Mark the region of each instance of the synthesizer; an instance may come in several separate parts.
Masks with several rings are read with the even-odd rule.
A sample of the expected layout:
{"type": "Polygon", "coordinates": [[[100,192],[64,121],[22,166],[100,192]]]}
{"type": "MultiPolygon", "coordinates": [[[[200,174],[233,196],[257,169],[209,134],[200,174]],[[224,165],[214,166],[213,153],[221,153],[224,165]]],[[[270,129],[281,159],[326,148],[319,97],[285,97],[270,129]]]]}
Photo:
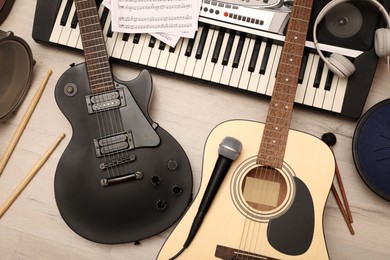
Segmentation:
{"type": "MultiPolygon", "coordinates": [[[[268,97],[272,94],[276,73],[284,39],[284,31],[288,22],[290,8],[287,5],[265,8],[234,4],[235,1],[221,2],[210,0],[202,0],[198,31],[193,39],[182,38],[173,49],[148,34],[132,34],[113,32],[111,28],[111,12],[100,3],[99,13],[109,55],[114,60],[149,69],[180,76],[247,93],[268,97]]],[[[327,42],[321,46],[325,53],[338,52],[348,57],[356,67],[356,73],[347,79],[339,78],[330,71],[316,53],[309,34],[303,60],[295,102],[297,104],[349,118],[356,119],[360,117],[372,83],[378,61],[371,43],[363,50],[342,43],[343,39],[335,40],[336,44],[327,42]]],[[[76,50],[82,50],[77,18],[73,0],[37,0],[32,36],[35,41],[76,50]]],[[[315,1],[314,6],[321,2],[323,6],[327,1],[315,1]]]]}

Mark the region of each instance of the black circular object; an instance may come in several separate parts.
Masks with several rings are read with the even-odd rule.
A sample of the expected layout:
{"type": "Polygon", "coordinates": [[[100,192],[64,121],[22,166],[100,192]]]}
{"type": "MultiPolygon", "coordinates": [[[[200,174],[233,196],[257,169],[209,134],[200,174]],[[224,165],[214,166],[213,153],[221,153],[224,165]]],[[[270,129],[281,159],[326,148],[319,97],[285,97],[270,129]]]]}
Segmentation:
{"type": "Polygon", "coordinates": [[[327,144],[328,146],[332,146],[335,145],[337,140],[335,135],[332,133],[328,132],[328,133],[323,134],[321,138],[321,140],[327,144]]]}
{"type": "Polygon", "coordinates": [[[16,36],[11,32],[5,32],[0,30],[0,121],[4,120],[14,113],[24,99],[29,89],[32,76],[32,70],[34,62],[31,51],[27,43],[22,39],[16,36]]]}
{"type": "Polygon", "coordinates": [[[355,130],[352,143],[352,148],[354,163],[361,177],[370,189],[383,198],[390,201],[390,98],[375,105],[366,112],[359,121],[355,130]]]}

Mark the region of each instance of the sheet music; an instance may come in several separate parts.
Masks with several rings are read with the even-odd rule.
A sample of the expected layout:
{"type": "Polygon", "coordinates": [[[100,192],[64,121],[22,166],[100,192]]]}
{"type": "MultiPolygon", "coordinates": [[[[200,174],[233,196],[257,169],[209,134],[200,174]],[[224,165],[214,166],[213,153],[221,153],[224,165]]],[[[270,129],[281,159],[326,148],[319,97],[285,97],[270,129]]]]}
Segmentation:
{"type": "Polygon", "coordinates": [[[128,33],[150,33],[156,38],[166,43],[171,46],[175,46],[180,37],[193,37],[198,27],[198,21],[200,4],[199,0],[111,0],[104,0],[103,4],[111,10],[112,24],[112,31],[128,33]]]}

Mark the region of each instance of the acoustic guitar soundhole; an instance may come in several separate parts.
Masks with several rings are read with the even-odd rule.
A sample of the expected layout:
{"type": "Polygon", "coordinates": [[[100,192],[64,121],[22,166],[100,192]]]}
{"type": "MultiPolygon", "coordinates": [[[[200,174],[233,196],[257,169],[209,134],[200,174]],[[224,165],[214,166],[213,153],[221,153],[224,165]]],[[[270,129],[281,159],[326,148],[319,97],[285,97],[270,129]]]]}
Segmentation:
{"type": "Polygon", "coordinates": [[[264,212],[271,211],[277,208],[285,201],[287,194],[287,184],[285,179],[283,175],[277,170],[273,168],[269,167],[261,166],[257,166],[249,171],[244,178],[242,184],[242,192],[244,199],[248,204],[251,207],[259,211],[264,212]]]}

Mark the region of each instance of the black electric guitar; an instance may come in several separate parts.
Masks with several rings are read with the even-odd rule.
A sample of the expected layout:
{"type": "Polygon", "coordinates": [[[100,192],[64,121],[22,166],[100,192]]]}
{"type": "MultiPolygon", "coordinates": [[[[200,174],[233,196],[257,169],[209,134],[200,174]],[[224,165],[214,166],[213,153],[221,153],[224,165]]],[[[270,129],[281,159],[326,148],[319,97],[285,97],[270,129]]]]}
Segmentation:
{"type": "Polygon", "coordinates": [[[201,187],[194,203],[169,237],[159,254],[158,259],[169,259],[174,256],[183,259],[311,259],[329,259],[324,236],[322,222],[323,212],[334,174],[334,159],[331,151],[320,139],[307,134],[289,129],[298,79],[313,0],[295,0],[290,19],[269,110],[265,124],[241,120],[233,120],[221,124],[214,129],[209,136],[205,145],[201,187]],[[219,189],[213,202],[192,242],[188,245],[186,241],[218,156],[218,145],[225,136],[234,137],[242,142],[242,153],[233,163],[219,189]]]}
{"type": "Polygon", "coordinates": [[[92,241],[111,244],[135,241],[152,236],[164,230],[176,222],[181,216],[189,204],[192,192],[192,172],[187,156],[175,139],[150,118],[148,111],[149,100],[152,92],[152,81],[150,73],[144,70],[133,81],[125,82],[113,78],[96,7],[95,0],[75,0],[77,13],[86,62],[72,67],[63,74],[56,85],[55,96],[58,105],[73,127],[72,137],[58,164],[55,176],[55,197],[60,213],[67,224],[78,234],[92,241]]]}

